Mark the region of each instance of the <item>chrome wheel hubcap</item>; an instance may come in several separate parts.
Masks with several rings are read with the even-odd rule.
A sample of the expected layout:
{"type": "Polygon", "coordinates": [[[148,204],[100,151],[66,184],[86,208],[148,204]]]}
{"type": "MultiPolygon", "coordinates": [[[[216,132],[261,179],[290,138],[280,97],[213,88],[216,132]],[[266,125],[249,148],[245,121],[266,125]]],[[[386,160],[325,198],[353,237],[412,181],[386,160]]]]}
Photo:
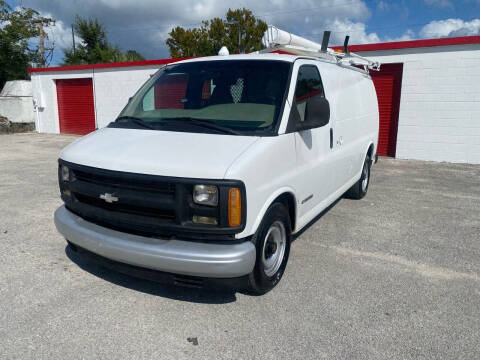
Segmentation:
{"type": "Polygon", "coordinates": [[[284,225],[281,221],[275,221],[270,227],[265,237],[262,252],[262,260],[264,272],[268,277],[272,277],[279,269],[282,263],[285,254],[286,244],[286,231],[284,225]]]}

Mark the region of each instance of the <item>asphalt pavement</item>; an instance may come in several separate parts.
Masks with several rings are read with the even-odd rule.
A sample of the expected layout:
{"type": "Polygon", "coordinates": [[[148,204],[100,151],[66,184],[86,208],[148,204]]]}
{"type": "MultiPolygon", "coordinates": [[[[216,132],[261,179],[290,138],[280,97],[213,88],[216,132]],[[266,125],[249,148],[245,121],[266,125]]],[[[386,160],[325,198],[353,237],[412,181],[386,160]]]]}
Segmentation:
{"type": "Polygon", "coordinates": [[[112,272],[83,259],[67,249],[65,240],[57,233],[53,223],[53,212],[61,204],[57,183],[57,159],[60,149],[76,138],[72,136],[36,134],[0,135],[0,359],[280,359],[480,359],[480,165],[437,163],[381,158],[372,170],[372,180],[367,197],[360,201],[341,199],[298,237],[292,245],[291,256],[283,279],[274,290],[263,296],[251,296],[241,293],[210,292],[161,285],[112,272]]]}

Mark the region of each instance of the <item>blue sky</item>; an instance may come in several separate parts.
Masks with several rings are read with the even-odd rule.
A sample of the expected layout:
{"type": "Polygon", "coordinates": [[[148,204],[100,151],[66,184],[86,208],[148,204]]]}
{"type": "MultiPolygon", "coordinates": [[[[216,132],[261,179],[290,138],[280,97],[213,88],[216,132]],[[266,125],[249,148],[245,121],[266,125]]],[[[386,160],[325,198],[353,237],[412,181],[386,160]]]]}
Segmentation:
{"type": "Polygon", "coordinates": [[[464,21],[469,21],[480,18],[480,1],[470,0],[452,0],[448,1],[444,0],[431,1],[413,0],[406,0],[404,1],[366,1],[372,11],[372,15],[367,24],[367,30],[376,32],[381,39],[401,37],[408,29],[413,30],[417,35],[415,38],[423,37],[418,34],[424,26],[434,21],[453,19],[460,19],[464,21]]]}
{"type": "Polygon", "coordinates": [[[332,44],[341,44],[346,33],[351,35],[351,43],[366,43],[480,34],[480,0],[262,0],[113,0],[6,0],[13,6],[23,5],[38,10],[43,14],[57,19],[56,26],[48,29],[50,40],[54,42],[56,48],[52,65],[62,63],[62,48],[71,46],[71,33],[70,26],[76,14],[86,17],[97,17],[106,27],[110,41],[124,50],[135,49],[147,58],[163,58],[169,56],[165,41],[171,28],[177,25],[188,27],[195,26],[205,19],[224,16],[227,9],[245,7],[252,10],[255,15],[278,27],[316,41],[320,41],[324,30],[333,30],[332,44]]]}

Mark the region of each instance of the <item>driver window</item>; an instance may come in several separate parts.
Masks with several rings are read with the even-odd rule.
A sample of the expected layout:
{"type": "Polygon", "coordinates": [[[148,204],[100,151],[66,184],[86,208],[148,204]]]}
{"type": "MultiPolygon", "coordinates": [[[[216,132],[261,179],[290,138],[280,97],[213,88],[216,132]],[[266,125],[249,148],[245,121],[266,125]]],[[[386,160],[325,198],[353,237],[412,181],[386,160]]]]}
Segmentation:
{"type": "Polygon", "coordinates": [[[306,104],[309,99],[316,96],[325,97],[323,86],[317,66],[313,65],[304,65],[299,68],[295,93],[296,105],[299,116],[300,123],[305,120],[305,114],[306,104]]]}

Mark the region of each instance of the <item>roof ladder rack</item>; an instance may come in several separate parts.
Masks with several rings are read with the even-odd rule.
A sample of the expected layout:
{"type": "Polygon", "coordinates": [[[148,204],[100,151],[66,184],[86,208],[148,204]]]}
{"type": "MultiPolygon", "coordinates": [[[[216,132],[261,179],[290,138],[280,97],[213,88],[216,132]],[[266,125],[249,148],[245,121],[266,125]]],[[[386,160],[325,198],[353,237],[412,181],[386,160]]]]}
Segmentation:
{"type": "Polygon", "coordinates": [[[361,56],[355,53],[348,51],[348,44],[350,37],[346,36],[343,48],[343,52],[338,52],[328,47],[331,31],[325,31],[321,45],[317,43],[279,29],[275,26],[269,25],[261,41],[266,48],[259,53],[266,53],[274,51],[282,51],[297,55],[319,58],[323,60],[336,63],[340,65],[357,67],[362,66],[367,73],[370,70],[379,71],[381,64],[361,56]]]}
{"type": "Polygon", "coordinates": [[[331,33],[330,31],[325,31],[324,34],[320,51],[324,53],[326,53],[328,49],[328,45],[331,33]]]}

